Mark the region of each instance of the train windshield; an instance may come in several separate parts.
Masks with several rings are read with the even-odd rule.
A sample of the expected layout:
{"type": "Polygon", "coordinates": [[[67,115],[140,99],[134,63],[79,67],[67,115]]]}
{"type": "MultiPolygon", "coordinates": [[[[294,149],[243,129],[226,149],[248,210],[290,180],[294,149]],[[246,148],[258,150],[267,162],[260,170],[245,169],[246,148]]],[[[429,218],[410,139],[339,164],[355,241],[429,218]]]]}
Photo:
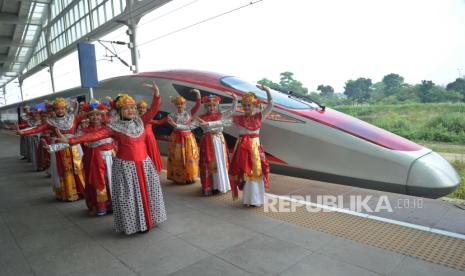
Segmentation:
{"type": "MultiPolygon", "coordinates": [[[[272,93],[273,101],[276,103],[291,109],[315,109],[319,106],[307,99],[303,99],[292,96],[285,93],[270,89],[272,93]]],[[[254,85],[248,82],[242,80],[236,77],[225,77],[221,79],[221,83],[226,86],[243,92],[254,92],[258,97],[262,99],[266,99],[267,97],[265,92],[259,89],[254,85]]]]}

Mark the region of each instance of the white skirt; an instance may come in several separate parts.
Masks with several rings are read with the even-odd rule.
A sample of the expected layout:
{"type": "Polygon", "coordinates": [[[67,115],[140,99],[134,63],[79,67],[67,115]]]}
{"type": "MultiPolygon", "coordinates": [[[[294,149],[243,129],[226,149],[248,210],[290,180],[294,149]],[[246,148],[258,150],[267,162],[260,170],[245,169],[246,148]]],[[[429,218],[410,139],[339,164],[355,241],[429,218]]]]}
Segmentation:
{"type": "Polygon", "coordinates": [[[111,186],[112,180],[112,172],[113,156],[113,152],[112,150],[108,150],[106,151],[100,151],[102,157],[105,163],[106,167],[106,174],[108,181],[108,186],[110,195],[111,195],[112,185],[111,186]]]}
{"type": "Polygon", "coordinates": [[[221,193],[225,193],[231,190],[230,185],[227,166],[226,167],[227,161],[224,151],[224,146],[220,137],[213,135],[213,143],[215,155],[216,165],[217,163],[217,172],[212,175],[213,183],[213,190],[217,190],[221,192],[221,193]]]}
{"type": "Polygon", "coordinates": [[[263,178],[259,181],[248,181],[244,184],[243,193],[243,203],[249,205],[262,205],[264,204],[265,192],[263,178]]]}

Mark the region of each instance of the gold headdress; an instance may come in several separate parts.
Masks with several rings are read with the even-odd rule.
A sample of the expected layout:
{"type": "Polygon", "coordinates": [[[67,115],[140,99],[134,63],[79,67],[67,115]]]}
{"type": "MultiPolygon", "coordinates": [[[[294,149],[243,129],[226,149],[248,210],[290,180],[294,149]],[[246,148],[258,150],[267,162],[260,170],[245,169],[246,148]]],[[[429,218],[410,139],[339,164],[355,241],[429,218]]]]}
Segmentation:
{"type": "Polygon", "coordinates": [[[258,98],[256,96],[253,92],[249,92],[242,96],[242,105],[246,104],[250,104],[256,106],[258,106],[259,102],[258,98]]]}
{"type": "Polygon", "coordinates": [[[140,108],[144,108],[148,107],[148,105],[146,101],[145,100],[141,100],[137,103],[137,107],[140,108]]]}
{"type": "Polygon", "coordinates": [[[186,100],[184,97],[180,96],[175,96],[177,97],[174,97],[171,99],[172,103],[176,105],[183,104],[187,101],[186,100]]]}
{"type": "Polygon", "coordinates": [[[53,107],[55,108],[64,107],[66,108],[68,105],[65,99],[63,98],[56,98],[53,103],[53,107]]]}
{"type": "Polygon", "coordinates": [[[125,105],[135,105],[136,103],[134,99],[130,96],[127,94],[119,94],[118,97],[116,104],[117,108],[120,108],[125,105]]]}

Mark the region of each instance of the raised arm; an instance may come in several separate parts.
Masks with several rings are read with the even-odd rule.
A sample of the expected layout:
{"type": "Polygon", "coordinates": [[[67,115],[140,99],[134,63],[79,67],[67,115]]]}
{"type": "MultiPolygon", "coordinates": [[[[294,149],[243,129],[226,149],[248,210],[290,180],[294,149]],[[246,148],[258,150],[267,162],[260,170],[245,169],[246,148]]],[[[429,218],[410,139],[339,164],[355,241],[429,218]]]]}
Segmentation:
{"type": "Polygon", "coordinates": [[[150,123],[153,118],[157,113],[159,110],[161,101],[160,96],[159,89],[155,82],[152,82],[152,84],[144,84],[144,86],[152,89],[153,91],[153,97],[150,109],[143,115],[142,115],[141,119],[143,120],[144,124],[146,124],[150,123]]]}
{"type": "Polygon", "coordinates": [[[75,115],[75,121],[76,125],[80,123],[84,120],[86,119],[86,115],[82,113],[77,113],[79,114],[75,115]]]}
{"type": "Polygon", "coordinates": [[[262,119],[265,119],[270,112],[272,111],[273,105],[273,101],[270,89],[266,86],[260,84],[256,87],[266,92],[267,96],[267,107],[263,110],[262,115],[262,119]]]}
{"type": "Polygon", "coordinates": [[[196,102],[192,109],[191,110],[191,114],[193,117],[197,113],[200,108],[201,104],[201,95],[199,90],[198,89],[194,89],[190,91],[196,94],[196,102]]]}
{"type": "Polygon", "coordinates": [[[222,113],[223,119],[227,120],[228,119],[236,112],[238,102],[237,97],[234,93],[230,93],[231,97],[232,97],[233,101],[231,108],[227,110],[222,113]]]}
{"type": "Polygon", "coordinates": [[[73,113],[76,117],[79,113],[79,101],[78,103],[77,99],[71,99],[70,104],[71,102],[72,108],[71,106],[72,110],[72,115],[73,113]]]}

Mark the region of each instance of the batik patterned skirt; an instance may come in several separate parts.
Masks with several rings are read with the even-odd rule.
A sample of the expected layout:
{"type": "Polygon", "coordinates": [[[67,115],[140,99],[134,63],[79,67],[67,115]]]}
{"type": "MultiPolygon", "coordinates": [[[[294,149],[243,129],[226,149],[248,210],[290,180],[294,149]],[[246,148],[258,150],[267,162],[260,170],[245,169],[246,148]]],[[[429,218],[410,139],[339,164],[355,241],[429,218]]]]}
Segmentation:
{"type": "Polygon", "coordinates": [[[114,158],[112,170],[112,197],[114,224],[114,228],[116,232],[123,232],[128,235],[138,232],[148,230],[153,224],[157,224],[165,221],[167,217],[158,173],[155,168],[151,159],[148,157],[143,161],[130,161],[114,158]],[[139,179],[140,174],[144,176],[142,183],[139,179]]]}

